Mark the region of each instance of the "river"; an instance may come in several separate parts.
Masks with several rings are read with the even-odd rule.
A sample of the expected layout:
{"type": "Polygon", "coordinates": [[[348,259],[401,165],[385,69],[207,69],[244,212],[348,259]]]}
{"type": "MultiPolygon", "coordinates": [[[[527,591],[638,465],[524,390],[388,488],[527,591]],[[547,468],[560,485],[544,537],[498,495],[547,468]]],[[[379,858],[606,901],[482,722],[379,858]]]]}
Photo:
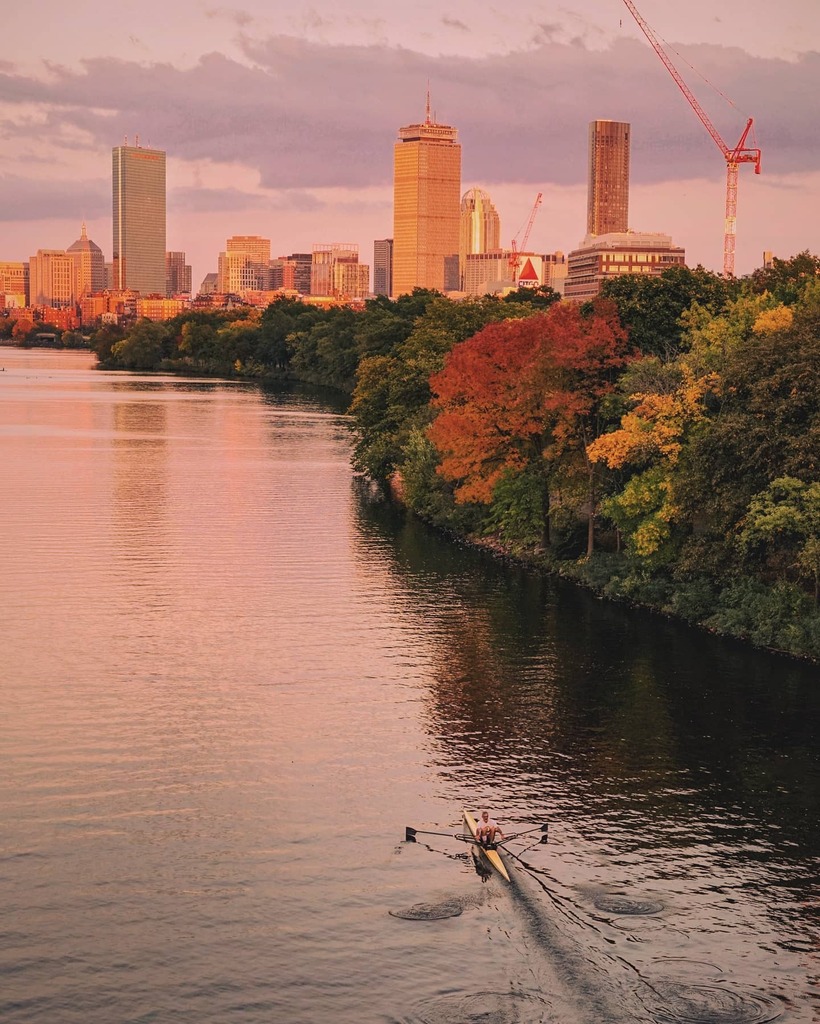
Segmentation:
{"type": "Polygon", "coordinates": [[[249,384],[99,372],[87,353],[0,349],[0,694],[0,807],[0,1020],[5,1024],[319,1024],[617,1024],[755,1024],[820,1020],[818,670],[595,599],[585,592],[453,544],[387,506],[349,467],[350,435],[343,411],[309,390],[266,391],[249,384]],[[460,809],[488,806],[508,831],[549,827],[509,844],[512,882],[479,876],[467,847],[449,836],[462,830],[460,809]],[[405,840],[405,828],[448,833],[405,840]]]}

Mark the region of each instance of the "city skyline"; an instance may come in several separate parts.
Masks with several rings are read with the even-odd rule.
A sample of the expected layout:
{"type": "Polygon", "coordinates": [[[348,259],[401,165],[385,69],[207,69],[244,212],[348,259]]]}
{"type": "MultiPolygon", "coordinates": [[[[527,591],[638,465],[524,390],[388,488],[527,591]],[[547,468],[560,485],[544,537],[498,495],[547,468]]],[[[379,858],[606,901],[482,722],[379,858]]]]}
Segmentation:
{"type": "MultiPolygon", "coordinates": [[[[323,0],[311,8],[315,16],[248,3],[242,11],[203,11],[185,3],[171,13],[148,2],[137,17],[92,2],[75,24],[50,3],[14,8],[6,22],[12,36],[37,40],[25,53],[6,55],[0,80],[0,123],[3,135],[0,259],[26,259],[39,248],[64,248],[83,220],[109,260],[111,148],[136,135],[168,153],[168,249],[187,252],[195,286],[215,269],[224,238],[237,233],[270,236],[275,254],[309,251],[316,242],[354,240],[363,253],[392,232],[391,153],[397,126],[422,119],[428,78],[436,120],[457,126],[463,150],[462,189],[480,187],[490,192],[503,224],[502,245],[524,224],[536,192],[545,194],[529,247],[542,252],[573,249],[585,235],[587,131],[591,119],[621,120],[632,124],[630,227],[668,232],[686,248],[688,261],[720,272],[725,165],[721,155],[619,1],[575,0],[571,9],[547,9],[525,0],[513,25],[488,5],[456,3],[448,15],[392,12],[385,4],[353,3],[338,17],[323,0]]],[[[731,145],[739,137],[747,113],[754,117],[764,168],[759,178],[741,168],[738,208],[737,273],[746,274],[761,263],[764,248],[786,258],[805,248],[820,249],[815,224],[820,203],[820,144],[808,130],[820,81],[820,62],[806,56],[803,40],[820,38],[820,4],[787,0],[775,11],[763,4],[726,3],[717,18],[707,3],[693,0],[683,14],[672,0],[657,0],[645,13],[658,33],[738,104],[741,114],[707,91],[681,59],[681,71],[731,145]]]]}

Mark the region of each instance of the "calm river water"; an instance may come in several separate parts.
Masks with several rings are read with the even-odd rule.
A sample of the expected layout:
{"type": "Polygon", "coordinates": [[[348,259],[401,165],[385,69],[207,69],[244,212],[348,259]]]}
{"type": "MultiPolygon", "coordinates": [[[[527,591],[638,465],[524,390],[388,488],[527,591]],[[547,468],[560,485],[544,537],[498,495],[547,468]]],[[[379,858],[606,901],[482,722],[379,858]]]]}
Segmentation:
{"type": "Polygon", "coordinates": [[[309,392],[266,393],[251,385],[99,373],[87,354],[0,349],[0,722],[2,831],[0,835],[0,1020],[5,1024],[262,1024],[535,1024],[812,1022],[820,1018],[818,998],[818,671],[591,599],[589,595],[453,545],[385,506],[350,472],[348,426],[339,411],[309,392]],[[549,844],[513,842],[512,883],[479,877],[463,844],[442,835],[405,843],[405,827],[458,833],[461,810],[486,804],[509,830],[550,824],[549,844]]]}

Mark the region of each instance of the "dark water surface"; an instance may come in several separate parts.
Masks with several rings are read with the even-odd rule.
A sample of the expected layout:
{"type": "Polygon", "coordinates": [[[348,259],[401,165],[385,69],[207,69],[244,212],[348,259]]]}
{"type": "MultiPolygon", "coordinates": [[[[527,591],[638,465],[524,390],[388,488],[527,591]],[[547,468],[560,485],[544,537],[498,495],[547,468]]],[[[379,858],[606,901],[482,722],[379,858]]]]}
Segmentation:
{"type": "Polygon", "coordinates": [[[303,393],[266,394],[249,385],[98,373],[87,354],[0,350],[0,751],[0,898],[0,1022],[48,1024],[257,1024],[461,1024],[632,1022],[735,1024],[818,1021],[818,998],[818,671],[591,599],[588,595],[450,544],[385,507],[351,474],[346,421],[319,398],[303,393]],[[512,884],[480,879],[462,845],[442,836],[407,845],[404,826],[460,832],[460,810],[488,804],[508,828],[550,823],[550,844],[513,843],[512,884]]]}

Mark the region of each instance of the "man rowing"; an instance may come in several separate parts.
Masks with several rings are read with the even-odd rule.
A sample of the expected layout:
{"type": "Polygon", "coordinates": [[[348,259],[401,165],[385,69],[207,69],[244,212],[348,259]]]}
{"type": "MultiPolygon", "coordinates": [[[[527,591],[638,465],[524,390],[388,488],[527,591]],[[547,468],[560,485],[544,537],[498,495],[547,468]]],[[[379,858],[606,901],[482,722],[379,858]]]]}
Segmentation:
{"type": "Polygon", "coordinates": [[[485,847],[492,847],[504,838],[502,830],[496,821],[489,816],[488,810],[482,810],[478,819],[476,831],[476,839],[478,843],[485,847]]]}

